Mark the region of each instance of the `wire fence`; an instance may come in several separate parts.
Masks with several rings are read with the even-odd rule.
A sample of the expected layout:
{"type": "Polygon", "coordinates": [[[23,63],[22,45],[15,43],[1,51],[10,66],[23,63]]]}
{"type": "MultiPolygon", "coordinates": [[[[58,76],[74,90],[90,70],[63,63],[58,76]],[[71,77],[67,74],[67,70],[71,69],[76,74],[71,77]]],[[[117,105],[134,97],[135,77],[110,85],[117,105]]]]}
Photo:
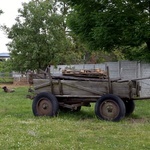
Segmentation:
{"type": "Polygon", "coordinates": [[[14,84],[21,82],[26,82],[27,84],[27,80],[28,80],[26,75],[23,75],[19,73],[15,72],[0,72],[0,82],[1,84],[10,83],[16,83],[14,84]]]}

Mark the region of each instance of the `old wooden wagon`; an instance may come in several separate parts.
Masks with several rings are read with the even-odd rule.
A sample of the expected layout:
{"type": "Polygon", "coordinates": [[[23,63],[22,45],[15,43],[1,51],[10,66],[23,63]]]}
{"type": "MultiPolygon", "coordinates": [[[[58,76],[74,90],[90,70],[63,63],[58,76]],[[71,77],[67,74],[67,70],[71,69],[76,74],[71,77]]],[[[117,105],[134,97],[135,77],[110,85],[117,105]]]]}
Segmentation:
{"type": "Polygon", "coordinates": [[[115,121],[119,121],[126,116],[131,114],[134,110],[135,107],[134,100],[139,99],[140,86],[139,85],[138,79],[128,80],[114,79],[110,79],[108,69],[107,72],[107,77],[100,77],[102,78],[90,76],[74,76],[64,75],[54,76],[49,74],[48,78],[37,79],[33,79],[33,81],[35,96],[32,105],[33,114],[36,116],[57,116],[59,110],[63,110],[80,111],[82,106],[90,106],[91,103],[95,103],[95,114],[98,119],[104,120],[115,121]]]}

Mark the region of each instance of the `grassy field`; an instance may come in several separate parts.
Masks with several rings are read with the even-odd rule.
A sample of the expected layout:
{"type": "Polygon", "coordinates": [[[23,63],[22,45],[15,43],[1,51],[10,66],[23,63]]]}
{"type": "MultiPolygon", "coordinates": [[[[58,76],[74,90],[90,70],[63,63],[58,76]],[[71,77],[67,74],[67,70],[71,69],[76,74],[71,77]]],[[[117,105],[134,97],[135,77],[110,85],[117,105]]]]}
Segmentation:
{"type": "Polygon", "coordinates": [[[150,147],[150,101],[136,101],[136,107],[134,113],[130,117],[126,118],[119,122],[108,122],[99,120],[95,117],[94,110],[94,105],[91,107],[82,107],[81,111],[77,113],[66,113],[60,112],[57,117],[53,118],[45,117],[34,117],[31,108],[32,100],[26,98],[28,87],[15,87],[16,92],[12,93],[4,93],[1,89],[0,94],[1,95],[0,102],[0,149],[9,150],[74,150],[138,150],[148,150],[150,147]]]}

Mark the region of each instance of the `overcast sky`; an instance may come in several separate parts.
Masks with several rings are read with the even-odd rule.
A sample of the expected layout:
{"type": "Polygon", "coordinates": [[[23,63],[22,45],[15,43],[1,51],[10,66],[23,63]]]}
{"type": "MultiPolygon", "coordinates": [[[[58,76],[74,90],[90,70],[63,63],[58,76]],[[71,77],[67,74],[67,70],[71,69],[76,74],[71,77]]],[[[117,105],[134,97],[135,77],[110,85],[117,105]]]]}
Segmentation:
{"type": "MultiPolygon", "coordinates": [[[[24,2],[28,2],[31,0],[0,0],[0,11],[1,9],[4,13],[0,15],[0,25],[5,25],[9,27],[10,27],[15,23],[15,19],[18,15],[18,9],[21,8],[22,8],[22,3],[24,2]]],[[[6,37],[6,36],[3,31],[0,30],[0,53],[7,52],[8,52],[6,45],[9,41],[6,37]]]]}

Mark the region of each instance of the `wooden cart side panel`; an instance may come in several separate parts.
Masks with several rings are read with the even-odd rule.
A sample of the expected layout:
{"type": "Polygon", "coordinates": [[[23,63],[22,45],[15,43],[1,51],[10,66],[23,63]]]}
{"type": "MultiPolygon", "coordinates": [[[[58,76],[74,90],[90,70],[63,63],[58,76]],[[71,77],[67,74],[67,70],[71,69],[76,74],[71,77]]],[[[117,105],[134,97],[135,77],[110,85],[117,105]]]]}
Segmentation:
{"type": "Polygon", "coordinates": [[[129,98],[130,99],[133,95],[132,87],[132,83],[130,82],[119,83],[117,82],[113,82],[112,85],[112,90],[113,94],[114,94],[122,98],[129,98]]]}
{"type": "Polygon", "coordinates": [[[33,80],[34,86],[34,90],[35,88],[36,93],[45,92],[52,92],[52,90],[55,95],[88,95],[102,95],[106,93],[108,93],[108,83],[106,82],[101,82],[85,81],[81,81],[63,80],[53,80],[52,85],[52,87],[48,79],[35,79],[33,80]]]}
{"type": "MultiPolygon", "coordinates": [[[[76,95],[83,96],[94,96],[98,95],[100,96],[104,94],[109,93],[108,82],[101,82],[87,81],[83,81],[65,80],[53,80],[51,85],[49,79],[35,79],[33,80],[35,91],[35,93],[46,92],[51,92],[56,95],[68,95],[72,96],[76,95]]],[[[133,98],[133,91],[132,82],[128,82],[130,81],[121,83],[116,82],[112,82],[112,94],[118,95],[119,97],[124,98],[129,98],[127,99],[133,98]]]]}
{"type": "Polygon", "coordinates": [[[108,86],[107,82],[100,82],[84,81],[75,81],[67,80],[63,80],[61,81],[63,90],[63,94],[68,95],[104,95],[102,94],[108,93],[108,86]]]}
{"type": "Polygon", "coordinates": [[[50,85],[50,80],[48,79],[33,79],[33,83],[36,95],[37,94],[43,92],[52,92],[51,83],[50,85]]]}

